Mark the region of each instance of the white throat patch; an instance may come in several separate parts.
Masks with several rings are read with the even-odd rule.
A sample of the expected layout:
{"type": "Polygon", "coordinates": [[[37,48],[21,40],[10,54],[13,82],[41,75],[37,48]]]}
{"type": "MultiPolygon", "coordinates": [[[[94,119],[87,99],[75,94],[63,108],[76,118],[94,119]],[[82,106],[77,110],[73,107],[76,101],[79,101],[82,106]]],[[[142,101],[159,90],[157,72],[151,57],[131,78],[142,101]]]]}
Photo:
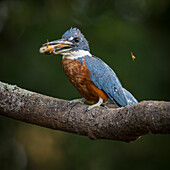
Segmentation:
{"type": "Polygon", "coordinates": [[[90,56],[92,56],[89,51],[81,50],[77,50],[79,51],[72,51],[64,53],[62,53],[63,55],[63,59],[66,59],[64,58],[69,59],[75,59],[83,57],[87,55],[90,56]]]}

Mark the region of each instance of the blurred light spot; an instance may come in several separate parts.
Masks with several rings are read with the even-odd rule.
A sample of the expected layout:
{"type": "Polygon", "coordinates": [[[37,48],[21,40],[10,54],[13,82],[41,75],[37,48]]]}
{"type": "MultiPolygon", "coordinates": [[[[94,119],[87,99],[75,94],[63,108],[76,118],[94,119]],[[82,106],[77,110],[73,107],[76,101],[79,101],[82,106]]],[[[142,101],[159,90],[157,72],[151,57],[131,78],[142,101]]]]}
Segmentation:
{"type": "Polygon", "coordinates": [[[62,142],[62,136],[60,136],[58,132],[55,136],[59,135],[56,142],[50,133],[48,129],[37,127],[24,126],[18,130],[18,134],[17,134],[19,141],[21,141],[25,147],[28,154],[28,160],[31,159],[32,163],[36,166],[37,166],[40,164],[42,167],[48,164],[48,163],[53,164],[54,162],[58,164],[62,163],[63,157],[63,152],[60,146],[60,142],[62,142]]]}
{"type": "Polygon", "coordinates": [[[141,20],[143,16],[143,12],[146,5],[146,1],[144,0],[141,1],[137,0],[115,0],[115,7],[118,12],[119,12],[122,17],[128,20],[134,21],[141,20]]]}

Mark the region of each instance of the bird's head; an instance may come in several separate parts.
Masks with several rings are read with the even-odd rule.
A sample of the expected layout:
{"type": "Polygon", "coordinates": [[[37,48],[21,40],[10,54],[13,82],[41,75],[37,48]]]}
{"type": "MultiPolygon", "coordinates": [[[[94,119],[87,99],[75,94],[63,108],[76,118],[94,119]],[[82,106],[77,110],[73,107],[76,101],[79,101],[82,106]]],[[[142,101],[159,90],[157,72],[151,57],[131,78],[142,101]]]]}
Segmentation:
{"type": "Polygon", "coordinates": [[[73,52],[76,52],[81,50],[89,52],[90,51],[88,42],[87,41],[84,36],[80,31],[80,30],[76,28],[72,28],[68,30],[67,30],[63,35],[61,39],[45,43],[40,49],[40,53],[49,54],[59,54],[68,55],[73,52]]]}

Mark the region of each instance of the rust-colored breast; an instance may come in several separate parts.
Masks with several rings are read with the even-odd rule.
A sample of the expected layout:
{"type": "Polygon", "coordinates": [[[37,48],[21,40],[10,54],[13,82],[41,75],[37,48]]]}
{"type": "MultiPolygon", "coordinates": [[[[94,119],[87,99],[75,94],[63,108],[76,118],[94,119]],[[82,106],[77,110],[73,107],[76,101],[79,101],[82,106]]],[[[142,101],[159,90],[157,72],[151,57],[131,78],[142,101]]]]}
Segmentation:
{"type": "Polygon", "coordinates": [[[82,97],[85,97],[88,102],[93,104],[97,102],[100,96],[105,102],[107,99],[107,95],[101,90],[97,88],[91,80],[90,77],[90,72],[86,65],[85,61],[83,59],[81,60],[85,63],[83,65],[78,59],[77,61],[70,59],[63,59],[62,62],[62,66],[67,76],[70,81],[76,88],[79,92],[82,97]]]}

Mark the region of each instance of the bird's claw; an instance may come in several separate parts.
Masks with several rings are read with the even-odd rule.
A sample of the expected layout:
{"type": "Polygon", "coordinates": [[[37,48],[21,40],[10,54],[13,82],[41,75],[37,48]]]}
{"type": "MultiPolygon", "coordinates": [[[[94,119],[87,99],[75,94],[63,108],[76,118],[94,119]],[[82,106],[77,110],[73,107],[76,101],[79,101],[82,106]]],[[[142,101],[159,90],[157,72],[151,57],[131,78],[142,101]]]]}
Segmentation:
{"type": "Polygon", "coordinates": [[[95,107],[101,107],[99,106],[103,103],[103,99],[101,98],[100,97],[98,103],[94,104],[90,106],[88,106],[87,111],[88,111],[94,108],[95,107]]]}
{"type": "Polygon", "coordinates": [[[76,99],[69,101],[68,100],[68,105],[74,103],[84,103],[85,102],[85,98],[80,98],[82,99],[76,99]]]}
{"type": "Polygon", "coordinates": [[[88,106],[86,110],[88,111],[96,107],[100,107],[100,105],[98,104],[93,104],[95,105],[88,106]]]}

